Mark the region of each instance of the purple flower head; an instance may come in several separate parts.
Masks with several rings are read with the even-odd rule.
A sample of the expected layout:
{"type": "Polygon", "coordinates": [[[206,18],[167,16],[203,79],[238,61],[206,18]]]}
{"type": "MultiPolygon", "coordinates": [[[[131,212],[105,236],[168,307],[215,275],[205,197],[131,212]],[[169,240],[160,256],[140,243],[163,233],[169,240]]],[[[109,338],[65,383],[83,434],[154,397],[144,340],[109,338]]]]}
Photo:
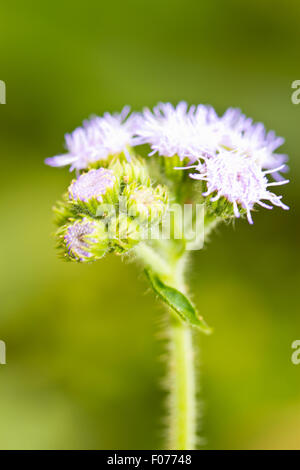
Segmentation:
{"type": "Polygon", "coordinates": [[[96,239],[88,238],[86,237],[92,235],[96,227],[95,223],[91,222],[84,218],[82,221],[78,221],[68,227],[64,236],[64,240],[68,250],[70,256],[81,261],[82,261],[86,258],[91,258],[92,255],[89,250],[90,243],[96,243],[96,239]]]}
{"type": "Polygon", "coordinates": [[[200,163],[193,167],[198,171],[190,174],[191,178],[205,181],[207,185],[207,191],[202,195],[206,196],[216,193],[211,200],[215,201],[222,197],[224,197],[233,204],[234,215],[240,218],[239,206],[246,210],[249,223],[253,223],[251,215],[251,211],[256,204],[269,209],[273,207],[262,201],[267,200],[272,204],[288,210],[288,207],[282,203],[281,197],[269,191],[267,187],[286,183],[289,181],[273,182],[269,183],[266,175],[281,168],[267,171],[263,171],[257,163],[252,158],[247,155],[222,149],[220,149],[218,154],[205,159],[204,163],[200,163]]]}
{"type": "Polygon", "coordinates": [[[133,139],[136,117],[134,114],[128,117],[130,108],[125,106],[121,113],[111,114],[106,112],[103,117],[95,117],[89,120],[83,122],[83,126],[76,129],[70,134],[66,134],[65,138],[66,146],[68,153],[45,159],[46,164],[56,167],[71,165],[70,170],[77,170],[86,169],[90,164],[102,159],[106,159],[111,155],[119,154],[124,152],[128,160],[130,160],[130,155],[128,149],[133,143],[133,139]]]}
{"type": "MultiPolygon", "coordinates": [[[[241,154],[249,155],[261,168],[272,170],[280,166],[282,172],[287,171],[287,167],[283,164],[287,161],[287,155],[274,153],[276,149],[284,143],[284,139],[278,136],[272,131],[266,133],[263,123],[253,123],[252,119],[247,117],[238,109],[229,108],[220,118],[211,106],[201,105],[188,107],[187,103],[181,102],[174,108],[170,103],[160,103],[151,111],[147,108],[136,120],[136,131],[137,137],[134,138],[134,145],[149,144],[152,150],[149,156],[157,153],[162,156],[170,157],[176,155],[183,159],[187,156],[193,162],[203,158],[217,154],[220,148],[236,151],[241,154]]],[[[278,172],[273,172],[274,179],[282,179],[278,172]]]]}
{"type": "Polygon", "coordinates": [[[101,168],[100,169],[90,170],[90,171],[79,176],[77,180],[74,180],[71,184],[69,188],[69,195],[70,199],[77,200],[84,202],[87,202],[92,199],[96,199],[100,202],[102,202],[102,197],[106,192],[106,191],[114,186],[116,178],[112,170],[101,168]]]}
{"type": "MultiPolygon", "coordinates": [[[[287,171],[287,167],[283,164],[287,161],[287,156],[283,154],[278,154],[274,151],[284,143],[284,139],[278,136],[272,131],[267,133],[262,123],[253,123],[252,119],[243,115],[239,109],[229,108],[219,120],[216,130],[217,136],[216,142],[217,146],[221,146],[231,150],[235,150],[248,155],[258,163],[261,168],[272,170],[280,166],[283,172],[287,171]]],[[[272,175],[277,179],[282,179],[277,171],[272,175]]]]}
{"type": "Polygon", "coordinates": [[[142,115],[137,119],[136,132],[137,136],[134,140],[135,145],[145,144],[149,144],[152,150],[149,156],[157,153],[162,156],[170,157],[178,155],[182,161],[187,156],[191,161],[195,161],[208,149],[210,149],[210,141],[211,137],[210,124],[216,120],[217,116],[213,108],[202,105],[196,107],[192,105],[189,109],[186,102],[181,102],[175,107],[169,103],[159,103],[152,111],[145,109],[142,115]],[[201,129],[199,128],[200,121],[202,125],[201,129]]]}

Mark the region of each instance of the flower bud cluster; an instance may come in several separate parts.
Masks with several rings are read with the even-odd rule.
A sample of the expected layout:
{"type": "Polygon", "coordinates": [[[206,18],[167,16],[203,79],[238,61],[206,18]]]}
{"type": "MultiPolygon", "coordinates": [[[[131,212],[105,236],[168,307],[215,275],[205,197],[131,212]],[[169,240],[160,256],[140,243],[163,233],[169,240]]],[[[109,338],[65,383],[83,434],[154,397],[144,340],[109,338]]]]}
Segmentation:
{"type": "Polygon", "coordinates": [[[83,262],[95,261],[103,257],[106,253],[111,252],[118,254],[125,253],[146,237],[149,230],[161,223],[168,208],[168,192],[166,188],[160,185],[154,186],[149,176],[145,162],[141,159],[132,156],[130,163],[125,159],[118,158],[110,160],[106,168],[92,169],[82,174],[70,184],[67,195],[55,206],[56,220],[59,227],[57,232],[58,244],[66,259],[83,262]]]}

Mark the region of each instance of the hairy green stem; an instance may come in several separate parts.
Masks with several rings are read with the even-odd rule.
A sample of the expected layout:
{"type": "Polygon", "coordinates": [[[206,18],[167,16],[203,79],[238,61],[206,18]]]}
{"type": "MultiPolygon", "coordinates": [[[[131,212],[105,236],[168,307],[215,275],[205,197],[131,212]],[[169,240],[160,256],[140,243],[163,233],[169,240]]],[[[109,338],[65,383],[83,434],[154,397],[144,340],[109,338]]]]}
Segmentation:
{"type": "Polygon", "coordinates": [[[170,411],[169,436],[169,445],[170,449],[181,450],[191,450],[195,449],[196,437],[196,390],[194,364],[194,358],[192,336],[192,329],[176,319],[172,319],[170,338],[171,343],[170,346],[171,359],[169,380],[171,388],[170,393],[170,411]]]}
{"type": "MultiPolygon", "coordinates": [[[[169,338],[170,343],[169,374],[168,378],[169,396],[168,448],[175,450],[191,450],[195,448],[196,440],[196,386],[194,357],[192,335],[192,329],[175,316],[173,311],[171,311],[169,338]]],[[[165,280],[167,284],[185,293],[184,274],[184,268],[186,260],[186,254],[176,259],[170,260],[165,259],[148,245],[140,243],[135,250],[136,256],[148,267],[165,280]]]]}
{"type": "MultiPolygon", "coordinates": [[[[191,450],[195,449],[196,441],[196,424],[197,420],[196,413],[196,395],[195,362],[193,346],[192,329],[187,325],[177,318],[171,312],[170,333],[170,369],[169,373],[170,395],[170,419],[168,433],[168,442],[170,449],[181,450],[191,450]]],[[[185,292],[184,277],[185,256],[177,261],[176,269],[173,271],[173,275],[170,279],[170,285],[176,288],[182,292],[185,292]]]]}
{"type": "Polygon", "coordinates": [[[161,276],[166,277],[170,276],[171,268],[167,262],[167,261],[162,258],[155,250],[145,243],[141,242],[135,248],[135,254],[143,263],[145,265],[153,270],[153,271],[161,276]]]}

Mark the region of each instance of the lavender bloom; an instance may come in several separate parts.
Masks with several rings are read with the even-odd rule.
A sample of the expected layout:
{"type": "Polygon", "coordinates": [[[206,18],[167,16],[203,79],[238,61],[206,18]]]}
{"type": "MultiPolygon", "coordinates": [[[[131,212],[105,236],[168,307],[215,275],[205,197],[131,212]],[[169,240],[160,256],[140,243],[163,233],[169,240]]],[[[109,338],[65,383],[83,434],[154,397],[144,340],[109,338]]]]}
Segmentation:
{"type": "Polygon", "coordinates": [[[210,142],[212,137],[211,126],[209,125],[217,120],[217,116],[213,108],[202,105],[197,107],[193,106],[189,108],[186,102],[180,102],[175,108],[169,103],[159,103],[153,110],[153,114],[149,109],[145,109],[142,115],[137,119],[136,132],[137,136],[134,140],[134,145],[146,144],[150,144],[152,151],[149,155],[157,153],[162,156],[172,157],[178,155],[182,161],[186,156],[192,161],[196,161],[204,153],[211,148],[210,142]]]}
{"type": "Polygon", "coordinates": [[[100,202],[102,202],[102,197],[106,192],[107,190],[112,188],[116,182],[116,178],[112,170],[101,168],[99,169],[91,170],[88,172],[80,175],[78,179],[72,182],[69,188],[69,195],[70,199],[77,200],[84,202],[87,202],[92,199],[96,199],[100,202]]]}
{"type": "MultiPolygon", "coordinates": [[[[212,107],[201,105],[188,107],[187,103],[181,102],[175,108],[169,103],[159,103],[152,112],[148,109],[144,110],[143,115],[137,118],[136,132],[137,136],[134,140],[135,145],[149,143],[152,151],[149,155],[157,153],[162,156],[170,157],[176,155],[182,160],[187,156],[192,163],[209,155],[215,155],[221,147],[230,150],[234,150],[247,155],[257,162],[262,169],[274,169],[281,166],[281,171],[287,171],[287,167],[283,164],[287,161],[287,155],[278,154],[274,151],[284,143],[284,139],[278,136],[272,131],[267,133],[262,123],[253,123],[252,119],[243,115],[239,109],[229,108],[222,117],[218,116],[212,107]]],[[[277,179],[283,178],[275,171],[272,175],[277,179]]]]}
{"type": "Polygon", "coordinates": [[[233,204],[234,215],[240,218],[239,206],[246,210],[249,223],[252,224],[251,210],[253,210],[255,203],[268,209],[273,208],[262,200],[270,201],[271,204],[286,209],[289,207],[282,203],[281,197],[269,191],[267,187],[288,183],[288,181],[274,182],[269,183],[266,175],[273,172],[281,170],[281,168],[265,171],[263,171],[255,161],[247,155],[222,149],[220,149],[219,153],[215,155],[205,159],[204,163],[200,163],[194,167],[198,172],[189,174],[191,178],[207,182],[207,190],[202,194],[205,196],[216,193],[210,200],[215,201],[222,197],[224,197],[233,204]]]}
{"type": "Polygon", "coordinates": [[[70,256],[82,262],[86,258],[91,258],[92,255],[89,250],[90,243],[96,243],[96,239],[87,239],[87,236],[90,236],[95,230],[95,223],[91,222],[86,219],[81,220],[83,221],[78,221],[68,227],[64,236],[64,240],[68,250],[70,256]]]}
{"type": "MultiPolygon", "coordinates": [[[[216,142],[218,146],[220,145],[228,149],[235,150],[247,154],[252,158],[264,169],[268,169],[272,170],[280,166],[282,171],[287,171],[287,167],[283,164],[287,161],[287,155],[274,153],[276,149],[284,144],[284,138],[276,136],[275,131],[266,132],[264,125],[261,123],[253,123],[252,119],[243,115],[239,109],[229,108],[219,120],[216,130],[217,134],[216,142]]],[[[280,179],[278,172],[274,172],[274,178],[280,179]]]]}
{"type": "Polygon", "coordinates": [[[88,121],[84,121],[83,126],[76,129],[70,134],[66,134],[65,138],[66,146],[68,153],[45,159],[46,164],[55,167],[65,166],[71,164],[70,171],[86,169],[90,164],[102,159],[106,159],[111,155],[119,154],[124,152],[128,160],[130,160],[130,155],[128,149],[133,143],[133,139],[136,116],[134,115],[128,116],[130,109],[129,107],[124,107],[120,114],[116,114],[104,113],[104,117],[95,117],[88,121]]]}

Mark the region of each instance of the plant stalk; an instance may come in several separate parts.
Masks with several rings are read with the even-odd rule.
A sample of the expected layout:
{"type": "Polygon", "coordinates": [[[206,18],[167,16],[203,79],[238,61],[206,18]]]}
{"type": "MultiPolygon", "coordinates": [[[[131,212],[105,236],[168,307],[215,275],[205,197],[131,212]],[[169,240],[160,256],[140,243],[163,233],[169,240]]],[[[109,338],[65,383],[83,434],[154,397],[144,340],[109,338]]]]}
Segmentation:
{"type": "MultiPolygon", "coordinates": [[[[196,441],[196,425],[197,421],[196,410],[196,394],[195,361],[193,348],[192,329],[182,321],[174,315],[174,311],[170,311],[169,332],[168,336],[169,340],[169,369],[167,386],[169,387],[169,408],[168,439],[167,444],[169,449],[176,450],[191,450],[195,449],[196,441]]],[[[135,251],[138,258],[149,268],[162,277],[168,285],[175,288],[184,293],[185,291],[184,274],[184,270],[186,259],[186,254],[171,262],[164,259],[146,244],[139,244],[135,251]]]]}
{"type": "MultiPolygon", "coordinates": [[[[170,411],[170,418],[168,434],[168,442],[170,449],[179,450],[195,450],[196,440],[197,409],[196,402],[195,360],[193,346],[192,328],[184,323],[171,312],[170,331],[170,362],[169,379],[170,393],[169,397],[170,411]]],[[[175,278],[169,284],[183,292],[185,291],[183,274],[185,260],[182,258],[178,261],[175,273],[175,278]]]]}

